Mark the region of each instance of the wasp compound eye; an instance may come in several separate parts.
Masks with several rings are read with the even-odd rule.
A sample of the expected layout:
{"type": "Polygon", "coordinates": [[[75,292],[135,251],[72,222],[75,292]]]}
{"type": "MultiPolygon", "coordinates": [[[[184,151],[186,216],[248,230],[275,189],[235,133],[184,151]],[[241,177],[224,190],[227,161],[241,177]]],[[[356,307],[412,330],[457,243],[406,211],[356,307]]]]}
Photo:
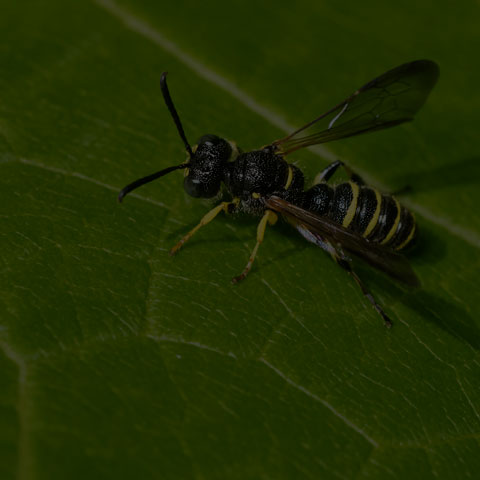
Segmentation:
{"type": "Polygon", "coordinates": [[[192,178],[188,176],[184,178],[184,188],[187,194],[188,194],[193,197],[198,198],[203,197],[204,185],[205,184],[202,184],[200,179],[198,179],[192,178]]]}
{"type": "Polygon", "coordinates": [[[210,198],[214,197],[218,193],[220,186],[220,179],[212,178],[204,179],[191,175],[190,175],[184,178],[184,188],[186,192],[191,196],[197,198],[210,198]]]}
{"type": "Polygon", "coordinates": [[[211,198],[218,194],[221,186],[221,182],[224,175],[224,168],[232,152],[232,148],[227,141],[215,135],[205,135],[200,138],[194,154],[189,163],[189,172],[184,181],[184,188],[187,193],[194,197],[211,198]]]}

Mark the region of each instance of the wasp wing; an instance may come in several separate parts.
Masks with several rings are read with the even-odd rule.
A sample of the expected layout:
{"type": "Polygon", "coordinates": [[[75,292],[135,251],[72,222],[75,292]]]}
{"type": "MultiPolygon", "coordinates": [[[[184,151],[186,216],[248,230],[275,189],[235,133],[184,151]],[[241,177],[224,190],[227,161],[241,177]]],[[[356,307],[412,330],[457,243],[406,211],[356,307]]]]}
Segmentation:
{"type": "Polygon", "coordinates": [[[286,137],[272,143],[271,147],[280,154],[286,155],[294,151],[311,145],[323,143],[359,134],[391,127],[407,121],[412,120],[417,111],[422,107],[439,76],[439,67],[435,62],[428,60],[419,60],[401,65],[383,74],[364,85],[345,100],[322,115],[286,137]]]}
{"type": "Polygon", "coordinates": [[[288,219],[300,232],[308,240],[306,233],[310,232],[318,241],[313,242],[330,252],[329,247],[323,247],[322,243],[328,245],[323,239],[327,240],[336,246],[358,256],[374,267],[384,272],[393,278],[411,286],[419,286],[420,282],[406,258],[392,250],[375,243],[370,242],[358,234],[343,227],[327,217],[317,215],[278,197],[272,196],[265,200],[266,207],[280,213],[288,219]]]}

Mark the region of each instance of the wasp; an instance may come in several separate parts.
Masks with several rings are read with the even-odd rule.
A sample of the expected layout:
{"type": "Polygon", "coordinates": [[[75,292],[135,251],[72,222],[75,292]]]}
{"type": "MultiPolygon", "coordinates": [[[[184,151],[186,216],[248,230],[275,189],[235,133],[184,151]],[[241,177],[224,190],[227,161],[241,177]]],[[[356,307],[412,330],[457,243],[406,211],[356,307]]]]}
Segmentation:
{"type": "Polygon", "coordinates": [[[401,253],[414,243],[417,227],[413,214],[392,195],[382,193],[367,184],[341,160],[331,163],[316,177],[314,185],[306,190],[304,175],[298,167],[286,161],[285,157],[302,148],[394,126],[411,120],[425,102],[439,75],[439,66],[431,60],[417,60],[394,68],[368,82],[339,104],[287,136],[254,151],[242,152],[235,143],[211,134],[203,135],[194,147],[190,146],[169,92],[165,72],[161,75],[160,85],[164,100],[186,149],[188,159],[179,165],[169,167],[135,181],[121,190],[118,197],[120,203],[130,191],[176,170],[184,170],[184,189],[189,195],[199,198],[227,197],[205,215],[169,252],[173,255],[202,227],[208,224],[222,211],[226,213],[243,212],[260,217],[257,229],[256,244],[242,273],[232,279],[233,283],[237,283],[246,277],[251,269],[268,224],[274,225],[280,215],[290,223],[305,239],[329,253],[337,263],[351,275],[366,297],[383,319],[387,327],[393,324],[353,269],[350,254],[354,254],[391,277],[407,285],[418,286],[419,280],[407,260],[401,253]],[[350,180],[336,185],[330,185],[328,181],[339,167],[343,168],[350,180]]]}

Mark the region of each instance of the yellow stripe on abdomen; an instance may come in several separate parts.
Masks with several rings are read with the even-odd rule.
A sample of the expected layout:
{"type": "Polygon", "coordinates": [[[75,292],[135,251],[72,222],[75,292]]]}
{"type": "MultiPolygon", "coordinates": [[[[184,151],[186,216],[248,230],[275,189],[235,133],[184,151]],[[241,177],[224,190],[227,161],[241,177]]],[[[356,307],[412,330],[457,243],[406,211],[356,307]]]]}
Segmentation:
{"type": "Polygon", "coordinates": [[[364,237],[368,237],[375,227],[378,222],[382,204],[382,197],[380,193],[375,189],[371,189],[375,192],[377,204],[376,207],[374,214],[367,227],[363,233],[362,236],[364,237]]]}
{"type": "Polygon", "coordinates": [[[292,182],[293,178],[293,170],[291,166],[289,164],[288,167],[288,174],[285,186],[284,187],[285,190],[288,190],[292,182]]]}
{"type": "Polygon", "coordinates": [[[396,247],[395,246],[395,250],[399,251],[406,247],[412,240],[415,234],[417,227],[416,228],[416,223],[414,223],[412,228],[408,236],[406,239],[404,239],[406,240],[396,247]]]}
{"type": "Polygon", "coordinates": [[[352,191],[352,200],[349,206],[344,218],[342,222],[342,226],[346,228],[350,225],[354,218],[356,211],[358,202],[359,192],[359,188],[358,184],[350,181],[349,183],[352,191]]]}
{"type": "Polygon", "coordinates": [[[379,244],[384,245],[388,243],[396,232],[400,221],[401,213],[401,207],[399,203],[396,199],[392,197],[395,202],[397,210],[397,214],[394,223],[386,236],[379,244]]]}

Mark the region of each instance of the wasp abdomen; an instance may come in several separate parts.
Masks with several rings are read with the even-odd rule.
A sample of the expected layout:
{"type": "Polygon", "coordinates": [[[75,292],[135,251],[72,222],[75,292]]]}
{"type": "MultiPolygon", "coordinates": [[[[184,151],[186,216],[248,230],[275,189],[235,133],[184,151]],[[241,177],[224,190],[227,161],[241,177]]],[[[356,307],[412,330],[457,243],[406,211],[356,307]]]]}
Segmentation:
{"type": "Polygon", "coordinates": [[[415,239],[416,227],[413,215],[392,196],[382,194],[373,188],[359,185],[354,182],[346,182],[332,187],[323,181],[305,192],[303,208],[318,214],[327,216],[342,226],[360,234],[370,241],[384,245],[397,250],[405,249],[415,239]]]}

